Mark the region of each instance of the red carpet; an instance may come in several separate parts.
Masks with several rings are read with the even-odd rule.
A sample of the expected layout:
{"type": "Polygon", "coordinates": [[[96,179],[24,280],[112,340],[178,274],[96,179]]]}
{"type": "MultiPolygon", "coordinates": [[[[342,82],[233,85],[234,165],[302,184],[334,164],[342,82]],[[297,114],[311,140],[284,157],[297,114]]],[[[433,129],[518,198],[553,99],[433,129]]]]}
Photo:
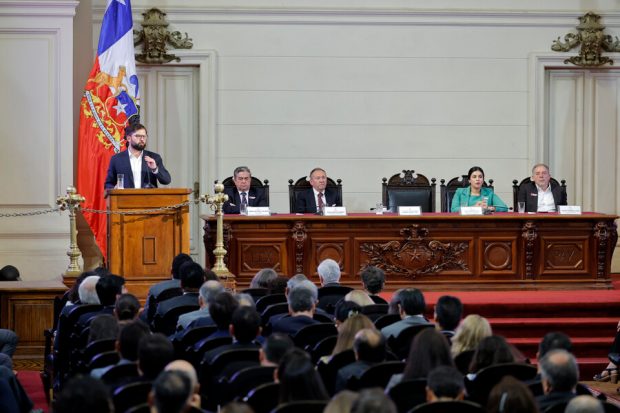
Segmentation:
{"type": "Polygon", "coordinates": [[[34,410],[40,409],[44,412],[48,412],[48,408],[45,395],[40,377],[40,373],[37,371],[28,371],[24,370],[18,372],[18,379],[33,402],[34,404],[34,410]]]}

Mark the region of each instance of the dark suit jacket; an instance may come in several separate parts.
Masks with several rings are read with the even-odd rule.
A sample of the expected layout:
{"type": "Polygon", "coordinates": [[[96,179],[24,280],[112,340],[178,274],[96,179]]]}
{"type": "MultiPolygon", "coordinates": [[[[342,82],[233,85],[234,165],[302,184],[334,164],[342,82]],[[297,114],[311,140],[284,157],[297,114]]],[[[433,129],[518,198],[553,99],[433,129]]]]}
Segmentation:
{"type": "Polygon", "coordinates": [[[77,321],[76,325],[83,329],[84,328],[90,325],[90,324],[95,317],[106,314],[108,315],[112,315],[114,311],[114,306],[107,306],[98,311],[86,313],[80,316],[77,321]]]}
{"type": "MultiPolygon", "coordinates": [[[[240,212],[241,198],[239,192],[236,187],[228,187],[224,189],[224,193],[228,195],[229,199],[223,205],[223,212],[226,214],[239,214],[240,212]]],[[[262,206],[260,207],[269,206],[266,199],[264,197],[264,192],[262,188],[258,188],[250,187],[248,194],[248,206],[255,207],[262,206]]]]}
{"type": "Polygon", "coordinates": [[[245,343],[235,342],[231,344],[224,345],[208,351],[205,354],[202,361],[206,363],[211,363],[215,357],[225,351],[231,350],[246,349],[257,349],[261,347],[257,342],[245,343]]]}
{"type": "Polygon", "coordinates": [[[287,334],[292,335],[299,331],[301,328],[306,326],[321,323],[307,316],[287,316],[275,321],[272,325],[272,333],[278,332],[287,334]]]}
{"type": "Polygon", "coordinates": [[[188,305],[199,305],[198,300],[198,293],[189,292],[191,293],[184,293],[183,295],[171,298],[163,301],[158,304],[155,316],[161,317],[168,311],[173,308],[188,305]]]}
{"type": "MultiPolygon", "coordinates": [[[[124,188],[135,188],[128,152],[126,150],[115,155],[111,158],[105,182],[105,189],[112,189],[116,185],[117,179],[117,174],[124,174],[124,188]]],[[[164,166],[160,155],[150,151],[144,150],[143,155],[149,156],[155,160],[158,170],[157,174],[150,172],[146,162],[142,159],[142,188],[148,181],[156,188],[159,182],[164,185],[170,184],[171,180],[171,176],[164,166]]]]}
{"type": "MultiPolygon", "coordinates": [[[[538,205],[538,189],[535,184],[536,183],[531,182],[521,186],[518,195],[518,202],[526,202],[526,212],[536,212],[538,205]]],[[[556,212],[559,205],[567,205],[567,199],[560,186],[550,182],[552,195],[554,197],[556,212]]]]}
{"type": "Polygon", "coordinates": [[[169,289],[180,288],[180,280],[176,279],[171,279],[169,280],[162,281],[154,285],[150,288],[148,293],[143,311],[140,315],[141,320],[148,323],[151,322],[156,310],[156,305],[151,309],[150,301],[157,298],[164,291],[169,289]]]}
{"type": "MultiPolygon", "coordinates": [[[[310,188],[305,191],[298,194],[296,199],[294,212],[299,213],[317,213],[317,206],[313,190],[314,189],[310,188]]],[[[342,200],[335,189],[327,187],[324,192],[325,202],[325,206],[342,206],[342,200]]]]}
{"type": "Polygon", "coordinates": [[[347,382],[350,378],[354,376],[359,378],[366,370],[374,364],[363,360],[359,360],[343,367],[338,371],[336,381],[335,389],[336,393],[342,390],[346,389],[347,382]]]}
{"type": "Polygon", "coordinates": [[[554,405],[560,403],[566,403],[576,396],[576,394],[571,392],[551,392],[551,393],[538,396],[535,399],[541,412],[554,405]]]}

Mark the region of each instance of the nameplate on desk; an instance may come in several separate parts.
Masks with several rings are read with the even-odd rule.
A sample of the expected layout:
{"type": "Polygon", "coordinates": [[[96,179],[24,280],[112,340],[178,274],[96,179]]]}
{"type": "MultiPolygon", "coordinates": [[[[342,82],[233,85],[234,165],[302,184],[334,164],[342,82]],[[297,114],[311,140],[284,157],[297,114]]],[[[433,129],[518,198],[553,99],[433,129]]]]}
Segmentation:
{"type": "Polygon", "coordinates": [[[473,216],[482,215],[484,214],[483,209],[482,207],[478,206],[464,206],[460,207],[460,215],[465,216],[473,216]]]}
{"type": "Polygon", "coordinates": [[[398,209],[398,214],[402,216],[421,216],[422,214],[421,207],[419,206],[399,206],[398,209]]]}
{"type": "Polygon", "coordinates": [[[324,216],[345,216],[347,215],[346,211],[346,207],[337,207],[339,206],[332,207],[326,206],[324,210],[324,216]]]}
{"type": "Polygon", "coordinates": [[[247,216],[270,216],[270,208],[268,207],[252,207],[248,206],[247,209],[247,216]]]}
{"type": "Polygon", "coordinates": [[[560,205],[559,208],[559,214],[564,215],[581,215],[581,206],[569,205],[560,205]]]}

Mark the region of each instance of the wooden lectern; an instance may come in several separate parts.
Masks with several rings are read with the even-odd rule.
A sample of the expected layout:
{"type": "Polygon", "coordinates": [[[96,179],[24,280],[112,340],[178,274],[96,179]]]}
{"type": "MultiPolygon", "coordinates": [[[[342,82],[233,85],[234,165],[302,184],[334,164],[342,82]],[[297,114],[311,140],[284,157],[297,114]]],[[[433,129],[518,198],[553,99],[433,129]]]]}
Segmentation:
{"type": "MultiPolygon", "coordinates": [[[[170,269],[173,258],[180,253],[189,253],[190,245],[189,220],[189,204],[181,208],[152,212],[144,212],[133,215],[109,214],[108,219],[108,267],[111,272],[125,277],[127,288],[139,298],[144,299],[150,286],[159,281],[170,278],[170,269]]],[[[147,210],[180,204],[188,200],[191,190],[186,188],[155,188],[151,189],[114,189],[107,191],[107,207],[110,212],[127,212],[147,210]]]]}

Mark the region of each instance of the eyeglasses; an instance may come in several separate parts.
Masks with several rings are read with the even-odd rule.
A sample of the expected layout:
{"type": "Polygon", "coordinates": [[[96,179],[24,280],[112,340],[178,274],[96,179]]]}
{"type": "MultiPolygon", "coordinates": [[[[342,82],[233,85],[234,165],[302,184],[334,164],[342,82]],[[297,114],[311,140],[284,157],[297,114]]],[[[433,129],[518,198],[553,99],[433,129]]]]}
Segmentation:
{"type": "Polygon", "coordinates": [[[135,138],[146,140],[148,136],[148,135],[139,134],[135,134],[134,136],[133,134],[133,137],[137,137],[135,138]]]}

